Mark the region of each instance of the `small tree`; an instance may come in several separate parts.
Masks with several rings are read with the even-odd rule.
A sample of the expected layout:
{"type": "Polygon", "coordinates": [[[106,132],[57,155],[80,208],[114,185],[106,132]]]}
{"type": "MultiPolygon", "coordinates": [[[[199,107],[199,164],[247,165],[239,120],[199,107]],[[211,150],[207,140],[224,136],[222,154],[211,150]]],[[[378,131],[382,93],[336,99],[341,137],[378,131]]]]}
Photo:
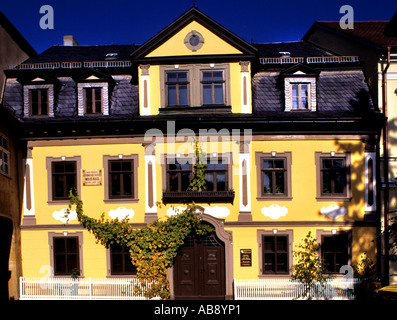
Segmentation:
{"type": "Polygon", "coordinates": [[[315,238],[311,237],[311,232],[309,232],[303,242],[298,245],[298,249],[294,251],[294,256],[297,260],[297,262],[294,266],[294,271],[291,277],[294,280],[298,281],[304,285],[304,290],[302,294],[299,294],[297,298],[305,298],[310,301],[315,296],[322,296],[326,283],[332,276],[326,274],[326,270],[323,266],[322,261],[318,254],[319,246],[315,238]]]}

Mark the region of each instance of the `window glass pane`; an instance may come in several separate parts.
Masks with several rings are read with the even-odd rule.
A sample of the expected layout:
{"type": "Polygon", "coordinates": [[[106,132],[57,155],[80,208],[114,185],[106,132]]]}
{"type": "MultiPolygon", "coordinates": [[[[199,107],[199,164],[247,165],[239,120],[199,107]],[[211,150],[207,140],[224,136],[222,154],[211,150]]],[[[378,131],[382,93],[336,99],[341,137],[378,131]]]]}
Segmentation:
{"type": "Polygon", "coordinates": [[[276,190],[273,191],[276,193],[283,193],[285,192],[284,177],[284,172],[277,172],[275,173],[276,179],[276,190]]]}
{"type": "Polygon", "coordinates": [[[124,190],[123,195],[128,196],[132,195],[132,174],[128,173],[125,173],[123,176],[123,184],[124,190]]]}
{"type": "Polygon", "coordinates": [[[333,167],[333,163],[331,159],[325,159],[321,162],[323,163],[323,168],[331,168],[333,167]]]}
{"type": "Polygon", "coordinates": [[[177,73],[167,73],[167,81],[170,82],[176,82],[177,80],[177,73]]]}
{"type": "Polygon", "coordinates": [[[271,168],[273,168],[273,161],[271,160],[263,160],[262,165],[264,169],[271,168]]]}
{"type": "Polygon", "coordinates": [[[213,73],[208,71],[204,71],[203,74],[203,81],[211,81],[213,80],[212,75],[213,77],[213,73]]]}
{"type": "Polygon", "coordinates": [[[277,272],[288,272],[288,264],[287,257],[288,257],[286,253],[278,253],[277,256],[277,272]]]}
{"type": "Polygon", "coordinates": [[[275,250],[274,243],[274,237],[272,236],[264,236],[264,242],[263,249],[267,251],[273,251],[275,250]]]}
{"type": "Polygon", "coordinates": [[[287,240],[288,238],[284,236],[278,236],[277,238],[276,236],[277,247],[277,251],[280,252],[286,252],[287,250],[287,240]]]}
{"type": "Polygon", "coordinates": [[[308,99],[306,98],[302,98],[301,101],[301,106],[303,109],[307,109],[308,107],[308,99]]]}
{"type": "Polygon", "coordinates": [[[181,175],[181,191],[186,191],[190,183],[190,173],[188,172],[182,172],[181,175]]]}
{"type": "Polygon", "coordinates": [[[188,94],[187,85],[179,85],[179,105],[188,105],[188,94]]]}
{"type": "Polygon", "coordinates": [[[176,85],[168,85],[168,105],[173,106],[177,105],[177,96],[176,85]]]}
{"type": "Polygon", "coordinates": [[[178,191],[178,175],[174,173],[170,173],[169,176],[169,181],[170,191],[178,191]]]}
{"type": "Polygon", "coordinates": [[[322,192],[326,194],[331,193],[332,191],[332,190],[331,183],[332,185],[331,178],[331,173],[328,171],[323,171],[322,188],[322,192]]]}
{"type": "Polygon", "coordinates": [[[206,173],[206,183],[207,191],[213,191],[214,189],[214,174],[212,173],[206,173]]]}
{"type": "Polygon", "coordinates": [[[298,97],[299,95],[299,85],[297,84],[293,84],[292,87],[292,96],[294,97],[298,97]]]}
{"type": "Polygon", "coordinates": [[[274,168],[284,168],[284,160],[274,160],[274,168]]]}
{"type": "Polygon", "coordinates": [[[217,191],[226,191],[226,174],[224,173],[217,173],[217,191]]]}
{"type": "Polygon", "coordinates": [[[345,179],[344,173],[341,171],[336,171],[335,174],[335,188],[334,193],[344,193],[345,179]]]}
{"type": "Polygon", "coordinates": [[[272,252],[272,254],[265,253],[264,256],[264,272],[275,272],[275,256],[272,252]]]}
{"type": "Polygon", "coordinates": [[[204,84],[203,87],[203,104],[207,105],[212,104],[212,91],[211,84],[204,84]]]}
{"type": "Polygon", "coordinates": [[[307,97],[308,95],[308,85],[306,84],[302,84],[301,87],[301,97],[307,97]]]}
{"type": "Polygon", "coordinates": [[[263,193],[266,194],[272,193],[272,173],[263,173],[263,193]]]}
{"type": "Polygon", "coordinates": [[[214,96],[215,100],[214,103],[217,104],[223,104],[223,84],[214,84],[214,96]]]}
{"type": "Polygon", "coordinates": [[[223,72],[221,71],[214,71],[213,74],[213,81],[222,81],[223,79],[223,72]]]}
{"type": "Polygon", "coordinates": [[[180,72],[182,73],[177,73],[177,81],[180,82],[187,82],[187,73],[185,72],[180,72]]]}
{"type": "Polygon", "coordinates": [[[47,90],[39,90],[41,95],[41,111],[41,115],[47,115],[48,113],[48,99],[47,90]]]}
{"type": "Polygon", "coordinates": [[[336,168],[343,168],[344,164],[343,166],[344,162],[343,159],[335,159],[337,160],[333,160],[333,167],[336,168]]]}
{"type": "Polygon", "coordinates": [[[293,97],[292,100],[292,109],[299,109],[299,99],[297,97],[293,97]]]}

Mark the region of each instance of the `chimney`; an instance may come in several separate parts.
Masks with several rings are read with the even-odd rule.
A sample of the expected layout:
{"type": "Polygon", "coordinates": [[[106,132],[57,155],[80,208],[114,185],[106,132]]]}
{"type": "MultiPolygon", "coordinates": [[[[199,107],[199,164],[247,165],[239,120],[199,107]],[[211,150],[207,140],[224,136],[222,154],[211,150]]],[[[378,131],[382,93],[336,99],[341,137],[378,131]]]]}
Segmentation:
{"type": "Polygon", "coordinates": [[[65,35],[63,38],[63,45],[66,46],[79,46],[79,45],[75,38],[71,35],[65,35]]]}

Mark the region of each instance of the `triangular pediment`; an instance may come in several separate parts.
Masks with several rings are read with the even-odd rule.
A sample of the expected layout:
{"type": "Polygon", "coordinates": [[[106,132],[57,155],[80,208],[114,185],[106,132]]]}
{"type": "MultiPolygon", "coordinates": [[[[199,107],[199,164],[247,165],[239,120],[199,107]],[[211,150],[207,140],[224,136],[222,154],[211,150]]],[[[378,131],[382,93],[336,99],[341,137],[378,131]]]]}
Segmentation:
{"type": "Polygon", "coordinates": [[[308,66],[304,64],[299,64],[301,63],[297,64],[296,64],[284,70],[284,71],[280,73],[285,76],[317,76],[319,73],[319,71],[308,66]]]}
{"type": "Polygon", "coordinates": [[[201,12],[196,8],[192,8],[181,16],[157,34],[131,54],[132,59],[136,61],[144,60],[169,59],[187,57],[192,58],[196,57],[223,56],[241,56],[242,59],[252,58],[256,55],[257,49],[201,12]]]}

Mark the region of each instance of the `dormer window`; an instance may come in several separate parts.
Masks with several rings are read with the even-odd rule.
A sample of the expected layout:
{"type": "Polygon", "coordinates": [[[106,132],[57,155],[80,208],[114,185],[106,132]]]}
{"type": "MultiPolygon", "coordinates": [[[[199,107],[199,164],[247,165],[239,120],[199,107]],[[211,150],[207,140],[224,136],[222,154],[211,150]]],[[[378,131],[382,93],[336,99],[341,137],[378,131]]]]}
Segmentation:
{"type": "Polygon", "coordinates": [[[43,115],[48,116],[48,89],[30,89],[29,92],[29,100],[30,104],[29,108],[29,112],[31,116],[39,116],[43,115]]]}
{"type": "Polygon", "coordinates": [[[95,87],[91,88],[84,88],[84,98],[85,110],[85,114],[102,114],[102,88],[100,87],[95,87]]]}
{"type": "Polygon", "coordinates": [[[292,94],[291,92],[292,98],[292,109],[295,110],[305,110],[309,109],[309,88],[310,84],[308,83],[293,83],[291,84],[292,94]]]}
{"type": "Polygon", "coordinates": [[[107,74],[102,73],[94,70],[87,70],[73,78],[77,83],[78,109],[78,116],[101,115],[109,115],[109,93],[115,84],[113,78],[107,74]]]}
{"type": "Polygon", "coordinates": [[[24,117],[39,117],[41,116],[52,117],[54,116],[54,84],[38,84],[36,85],[24,85],[24,117]]]}
{"type": "Polygon", "coordinates": [[[316,83],[318,72],[308,66],[299,64],[292,67],[284,71],[281,75],[284,79],[284,89],[285,107],[285,111],[316,111],[317,104],[316,89],[316,83]]]}

